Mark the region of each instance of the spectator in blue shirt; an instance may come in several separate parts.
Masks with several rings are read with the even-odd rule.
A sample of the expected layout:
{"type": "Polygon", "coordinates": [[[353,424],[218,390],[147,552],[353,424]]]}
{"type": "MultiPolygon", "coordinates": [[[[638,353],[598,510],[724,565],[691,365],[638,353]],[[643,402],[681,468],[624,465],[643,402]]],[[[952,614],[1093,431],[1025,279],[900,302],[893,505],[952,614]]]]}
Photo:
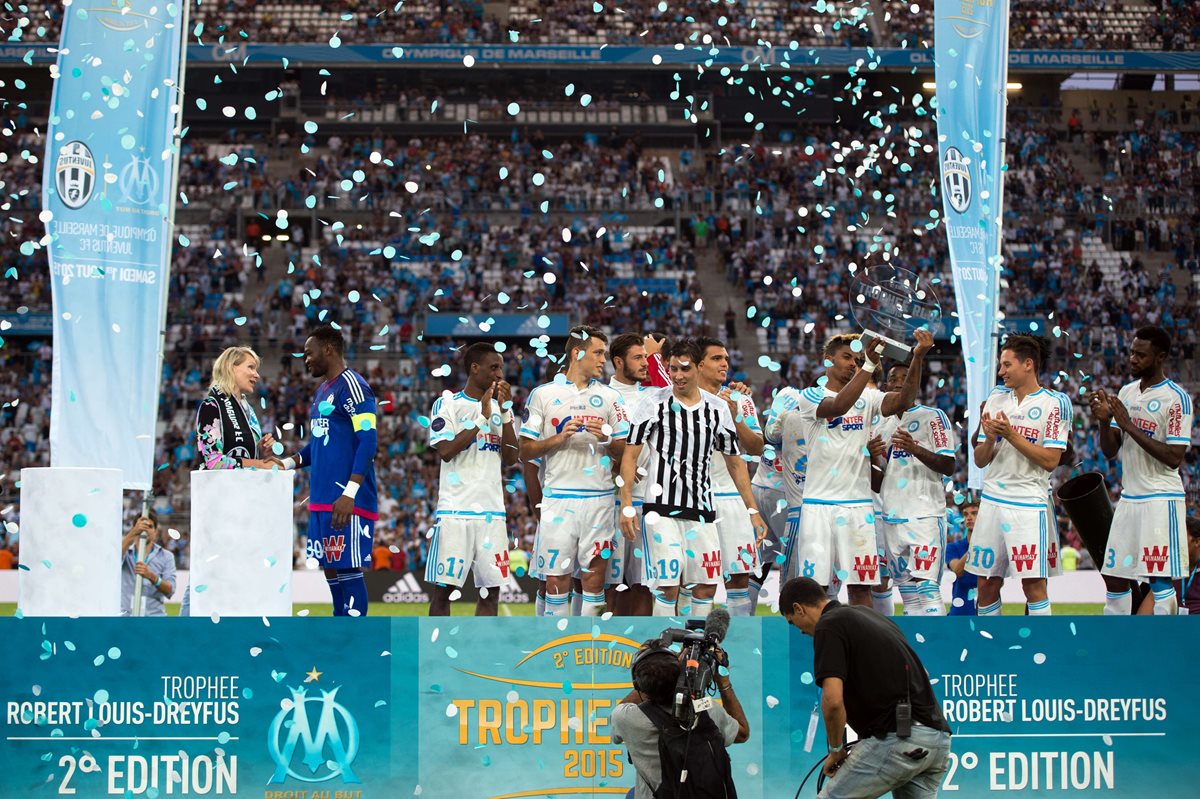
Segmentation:
{"type": "Polygon", "coordinates": [[[949,568],[956,576],[952,591],[952,602],[948,615],[976,615],[977,576],[965,571],[970,545],[970,537],[978,512],[978,502],[968,502],[962,506],[961,511],[966,534],[961,538],[948,544],[946,548],[946,560],[949,568]]]}
{"type": "Polygon", "coordinates": [[[174,554],[159,544],[160,534],[154,512],[150,511],[148,518],[139,516],[122,541],[122,578],[121,615],[130,615],[134,588],[138,579],[143,580],[142,595],[142,616],[165,616],[165,602],[174,592],[176,577],[176,564],[174,554]],[[149,536],[144,560],[138,561],[138,539],[143,531],[149,536]]]}

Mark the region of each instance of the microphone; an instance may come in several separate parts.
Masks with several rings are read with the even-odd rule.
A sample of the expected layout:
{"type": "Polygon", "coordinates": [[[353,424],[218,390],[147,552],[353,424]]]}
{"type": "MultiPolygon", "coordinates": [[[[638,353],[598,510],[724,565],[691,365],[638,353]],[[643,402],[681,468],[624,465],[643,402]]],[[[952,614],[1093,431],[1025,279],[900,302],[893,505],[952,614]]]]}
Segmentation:
{"type": "Polygon", "coordinates": [[[726,609],[722,608],[716,608],[711,611],[707,617],[705,627],[705,632],[713,637],[719,643],[723,641],[728,632],[731,620],[730,615],[726,609]]]}

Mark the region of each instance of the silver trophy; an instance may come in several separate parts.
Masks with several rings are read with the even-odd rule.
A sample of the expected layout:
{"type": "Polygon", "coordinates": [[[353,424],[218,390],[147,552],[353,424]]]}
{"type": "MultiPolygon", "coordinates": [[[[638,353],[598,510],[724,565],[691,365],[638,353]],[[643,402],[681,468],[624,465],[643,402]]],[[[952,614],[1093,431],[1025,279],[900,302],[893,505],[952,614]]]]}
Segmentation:
{"type": "Polygon", "coordinates": [[[884,342],[883,356],[894,361],[906,362],[911,358],[913,331],[925,326],[936,334],[942,320],[942,312],[935,293],[929,284],[919,281],[915,273],[883,263],[858,270],[851,285],[849,298],[852,318],[865,333],[884,342]]]}

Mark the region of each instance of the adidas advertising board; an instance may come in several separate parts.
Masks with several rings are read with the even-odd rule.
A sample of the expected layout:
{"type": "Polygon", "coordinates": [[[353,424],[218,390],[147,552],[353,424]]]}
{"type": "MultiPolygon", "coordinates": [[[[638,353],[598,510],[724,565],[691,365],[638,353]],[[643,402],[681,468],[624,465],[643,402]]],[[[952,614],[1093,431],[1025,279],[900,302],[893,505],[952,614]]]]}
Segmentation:
{"type": "MultiPolygon", "coordinates": [[[[415,572],[371,571],[365,573],[369,601],[374,602],[409,604],[430,602],[430,586],[415,572]]],[[[511,574],[500,588],[500,602],[507,604],[528,604],[534,602],[538,583],[527,576],[517,577],[511,574]]],[[[455,601],[474,604],[479,598],[479,591],[468,577],[465,585],[459,589],[455,601]]]]}

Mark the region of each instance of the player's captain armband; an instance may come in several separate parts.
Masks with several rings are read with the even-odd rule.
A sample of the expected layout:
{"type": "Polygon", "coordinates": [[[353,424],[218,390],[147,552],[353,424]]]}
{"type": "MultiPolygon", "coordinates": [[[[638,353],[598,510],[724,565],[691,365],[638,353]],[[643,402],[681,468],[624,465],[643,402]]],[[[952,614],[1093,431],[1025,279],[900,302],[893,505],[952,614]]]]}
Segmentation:
{"type": "Polygon", "coordinates": [[[351,420],[353,429],[357,432],[360,431],[367,431],[376,429],[377,425],[377,418],[375,413],[361,413],[352,415],[351,420]]]}

